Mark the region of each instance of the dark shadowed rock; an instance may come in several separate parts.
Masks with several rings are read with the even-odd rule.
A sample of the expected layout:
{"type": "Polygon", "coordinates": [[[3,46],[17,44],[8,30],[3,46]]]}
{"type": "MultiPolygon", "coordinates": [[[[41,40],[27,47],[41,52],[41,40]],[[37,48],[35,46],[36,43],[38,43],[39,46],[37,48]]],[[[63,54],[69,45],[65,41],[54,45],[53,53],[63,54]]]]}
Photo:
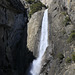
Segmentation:
{"type": "Polygon", "coordinates": [[[28,20],[27,15],[27,11],[24,7],[20,1],[21,0],[0,0],[0,15],[1,13],[0,18],[0,75],[24,75],[24,74],[30,63],[31,61],[32,63],[32,61],[34,57],[33,58],[33,53],[28,50],[26,46],[27,42],[27,24],[28,20]]]}

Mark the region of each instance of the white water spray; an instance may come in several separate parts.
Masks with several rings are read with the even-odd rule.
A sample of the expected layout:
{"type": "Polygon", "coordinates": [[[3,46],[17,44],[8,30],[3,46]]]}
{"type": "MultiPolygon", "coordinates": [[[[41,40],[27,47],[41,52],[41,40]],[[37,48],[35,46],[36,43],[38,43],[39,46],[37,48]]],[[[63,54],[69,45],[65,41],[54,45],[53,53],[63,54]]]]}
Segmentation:
{"type": "Polygon", "coordinates": [[[45,52],[47,47],[48,47],[48,9],[46,9],[44,13],[43,20],[42,21],[41,34],[40,42],[39,49],[39,54],[37,59],[33,61],[31,70],[30,71],[31,75],[39,75],[39,74],[41,70],[42,62],[43,56],[45,52]]]}

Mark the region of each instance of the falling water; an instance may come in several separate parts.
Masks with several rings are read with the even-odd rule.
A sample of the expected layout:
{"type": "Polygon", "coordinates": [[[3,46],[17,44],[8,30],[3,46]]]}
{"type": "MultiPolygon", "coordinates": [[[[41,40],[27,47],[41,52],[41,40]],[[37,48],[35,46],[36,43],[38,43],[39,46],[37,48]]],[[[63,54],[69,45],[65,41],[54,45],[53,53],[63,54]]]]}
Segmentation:
{"type": "Polygon", "coordinates": [[[47,47],[48,47],[48,9],[46,9],[44,13],[43,20],[42,21],[41,34],[40,42],[39,49],[39,54],[37,59],[33,61],[32,65],[31,66],[31,70],[30,71],[31,75],[39,75],[39,74],[41,70],[42,63],[42,59],[47,47]]]}

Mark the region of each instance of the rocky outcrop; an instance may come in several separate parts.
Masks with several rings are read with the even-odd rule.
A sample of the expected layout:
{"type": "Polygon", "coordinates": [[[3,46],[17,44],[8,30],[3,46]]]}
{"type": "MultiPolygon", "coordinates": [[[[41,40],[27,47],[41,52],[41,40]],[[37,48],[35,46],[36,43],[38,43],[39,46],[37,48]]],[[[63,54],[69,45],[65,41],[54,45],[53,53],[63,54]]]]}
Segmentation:
{"type": "Polygon", "coordinates": [[[51,6],[50,5],[53,0],[40,0],[41,2],[47,6],[51,6]]]}
{"type": "MultiPolygon", "coordinates": [[[[72,64],[67,67],[65,68],[67,69],[63,75],[74,75],[75,73],[75,64],[72,64]]],[[[62,74],[61,73],[61,75],[62,75],[62,74]]]]}
{"type": "Polygon", "coordinates": [[[20,1],[21,0],[0,0],[0,15],[1,13],[0,18],[0,75],[24,75],[24,74],[30,63],[33,59],[33,54],[28,50],[26,46],[27,42],[27,21],[28,23],[27,17],[27,13],[26,9],[25,9],[20,1]]]}
{"type": "Polygon", "coordinates": [[[28,25],[28,29],[27,33],[28,33],[27,41],[27,45],[30,51],[32,51],[34,55],[37,55],[38,51],[38,45],[36,44],[39,44],[40,33],[42,32],[40,32],[41,28],[42,21],[43,15],[43,11],[38,11],[40,12],[36,12],[36,13],[32,15],[32,17],[29,22],[28,25]]]}

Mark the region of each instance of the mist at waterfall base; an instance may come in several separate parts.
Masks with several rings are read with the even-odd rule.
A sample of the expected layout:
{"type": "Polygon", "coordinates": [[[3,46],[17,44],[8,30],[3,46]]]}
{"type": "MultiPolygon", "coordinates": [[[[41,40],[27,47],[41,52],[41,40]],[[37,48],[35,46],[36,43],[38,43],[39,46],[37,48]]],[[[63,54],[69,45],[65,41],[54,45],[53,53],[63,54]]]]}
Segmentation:
{"type": "Polygon", "coordinates": [[[43,56],[45,52],[47,47],[48,47],[48,9],[46,9],[44,13],[43,20],[42,21],[41,34],[40,40],[39,49],[38,47],[39,51],[38,58],[34,60],[33,61],[30,67],[29,74],[27,75],[39,75],[41,70],[42,64],[43,56]]]}

